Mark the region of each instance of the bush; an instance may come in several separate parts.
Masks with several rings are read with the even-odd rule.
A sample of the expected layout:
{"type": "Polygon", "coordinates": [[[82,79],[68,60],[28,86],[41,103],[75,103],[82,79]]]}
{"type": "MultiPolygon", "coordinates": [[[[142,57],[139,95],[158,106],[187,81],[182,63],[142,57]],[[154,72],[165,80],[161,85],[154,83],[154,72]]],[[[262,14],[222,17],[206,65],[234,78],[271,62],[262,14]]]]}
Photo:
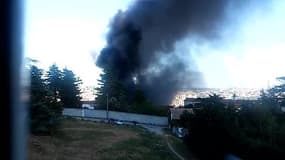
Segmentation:
{"type": "Polygon", "coordinates": [[[243,106],[241,110],[236,110],[233,106],[224,104],[217,101],[213,101],[209,103],[212,100],[209,99],[202,101],[202,109],[196,110],[194,115],[188,114],[186,113],[182,115],[183,124],[190,132],[189,136],[184,139],[191,149],[203,158],[207,159],[211,158],[222,159],[225,154],[228,153],[236,154],[245,159],[277,159],[281,156],[285,155],[284,151],[285,145],[285,127],[284,115],[277,114],[268,107],[258,103],[254,105],[250,104],[243,106]]]}

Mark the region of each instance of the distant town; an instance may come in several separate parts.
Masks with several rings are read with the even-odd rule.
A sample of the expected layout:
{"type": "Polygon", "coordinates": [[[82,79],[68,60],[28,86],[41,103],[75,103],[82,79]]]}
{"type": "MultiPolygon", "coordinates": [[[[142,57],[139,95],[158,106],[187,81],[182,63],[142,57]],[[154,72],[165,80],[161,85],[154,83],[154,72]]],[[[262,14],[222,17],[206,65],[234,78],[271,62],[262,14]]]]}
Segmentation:
{"type": "Polygon", "coordinates": [[[95,87],[93,86],[82,86],[81,89],[81,95],[82,99],[80,100],[85,101],[94,101],[95,99],[95,87]]]}
{"type": "MultiPolygon", "coordinates": [[[[178,106],[184,105],[184,99],[187,98],[199,98],[197,97],[203,98],[207,97],[211,94],[216,94],[226,99],[231,99],[236,98],[234,99],[252,100],[256,100],[260,95],[260,93],[261,89],[259,88],[193,88],[195,89],[190,89],[192,90],[178,92],[176,96],[175,96],[171,105],[178,106]]],[[[95,91],[94,86],[83,86],[81,90],[82,101],[93,101],[95,98],[95,91]]]]}
{"type": "Polygon", "coordinates": [[[177,106],[183,106],[184,104],[184,99],[189,98],[203,98],[207,97],[212,94],[216,94],[226,99],[234,99],[232,98],[238,99],[249,100],[253,100],[257,99],[260,95],[260,93],[261,89],[259,88],[195,88],[197,89],[192,89],[188,91],[186,91],[178,92],[174,99],[173,100],[172,105],[177,106]]]}

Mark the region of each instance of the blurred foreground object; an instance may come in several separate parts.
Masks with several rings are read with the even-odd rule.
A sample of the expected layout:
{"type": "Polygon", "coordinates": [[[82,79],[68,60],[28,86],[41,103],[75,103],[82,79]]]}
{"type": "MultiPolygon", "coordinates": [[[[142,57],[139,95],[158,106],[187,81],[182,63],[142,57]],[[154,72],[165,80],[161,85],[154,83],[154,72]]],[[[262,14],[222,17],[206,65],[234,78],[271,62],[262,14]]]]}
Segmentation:
{"type": "Polygon", "coordinates": [[[8,159],[19,160],[26,159],[26,133],[27,129],[26,120],[26,109],[23,104],[20,98],[21,92],[21,73],[23,73],[21,68],[22,66],[22,29],[22,7],[23,9],[22,1],[18,0],[5,0],[0,2],[0,15],[1,19],[0,42],[0,51],[1,55],[0,60],[0,68],[1,72],[0,83],[1,85],[0,90],[1,94],[0,103],[1,112],[0,110],[1,141],[1,155],[0,159],[8,159]]]}

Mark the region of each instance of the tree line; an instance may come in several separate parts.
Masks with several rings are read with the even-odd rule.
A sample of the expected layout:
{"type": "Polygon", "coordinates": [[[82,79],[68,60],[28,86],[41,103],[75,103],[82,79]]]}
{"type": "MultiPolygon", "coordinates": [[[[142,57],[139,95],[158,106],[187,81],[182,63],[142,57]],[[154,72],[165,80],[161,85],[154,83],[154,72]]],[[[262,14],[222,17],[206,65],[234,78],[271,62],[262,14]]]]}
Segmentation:
{"type": "Polygon", "coordinates": [[[96,90],[96,96],[95,100],[97,108],[106,109],[107,102],[110,110],[117,111],[136,113],[145,114],[167,116],[168,106],[158,106],[154,105],[151,101],[147,99],[144,93],[141,89],[138,89],[134,83],[130,82],[129,86],[126,86],[119,80],[118,75],[111,67],[106,66],[101,70],[104,71],[100,74],[100,78],[98,81],[98,87],[94,90],[96,90]]]}
{"type": "Polygon", "coordinates": [[[80,88],[81,80],[70,70],[66,68],[60,70],[58,66],[54,64],[49,67],[48,72],[41,69],[35,65],[30,63],[27,67],[30,73],[30,99],[29,103],[30,125],[30,129],[32,133],[37,134],[45,134],[54,132],[60,121],[62,113],[64,107],[69,107],[79,108],[81,105],[80,88]]]}
{"type": "Polygon", "coordinates": [[[229,153],[237,155],[243,159],[284,159],[285,153],[285,115],[280,108],[285,105],[285,77],[278,78],[283,83],[267,90],[262,90],[259,100],[253,101],[243,101],[238,105],[236,105],[233,100],[232,103],[225,103],[222,97],[216,95],[212,95],[208,98],[201,98],[200,108],[194,109],[194,114],[184,113],[181,117],[180,124],[189,130],[189,135],[184,140],[191,149],[191,151],[200,156],[200,159],[224,159],[225,153],[229,153]]]}

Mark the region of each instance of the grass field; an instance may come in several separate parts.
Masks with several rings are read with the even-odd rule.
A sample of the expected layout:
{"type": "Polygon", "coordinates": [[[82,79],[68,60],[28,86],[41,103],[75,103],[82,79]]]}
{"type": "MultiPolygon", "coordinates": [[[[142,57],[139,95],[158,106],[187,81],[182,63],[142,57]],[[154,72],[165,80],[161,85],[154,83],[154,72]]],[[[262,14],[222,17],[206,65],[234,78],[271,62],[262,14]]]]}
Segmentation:
{"type": "MultiPolygon", "coordinates": [[[[178,158],[169,150],[165,138],[162,136],[156,135],[140,127],[124,126],[111,125],[100,123],[91,122],[72,119],[65,119],[63,122],[58,132],[53,136],[30,136],[29,141],[29,150],[28,159],[31,160],[177,160],[178,158]]],[[[177,144],[177,141],[172,143],[177,144]]]]}
{"type": "Polygon", "coordinates": [[[188,159],[195,160],[197,159],[193,154],[189,152],[189,150],[185,144],[184,144],[183,140],[173,136],[169,135],[166,137],[168,141],[178,154],[182,156],[184,159],[188,159]]]}

